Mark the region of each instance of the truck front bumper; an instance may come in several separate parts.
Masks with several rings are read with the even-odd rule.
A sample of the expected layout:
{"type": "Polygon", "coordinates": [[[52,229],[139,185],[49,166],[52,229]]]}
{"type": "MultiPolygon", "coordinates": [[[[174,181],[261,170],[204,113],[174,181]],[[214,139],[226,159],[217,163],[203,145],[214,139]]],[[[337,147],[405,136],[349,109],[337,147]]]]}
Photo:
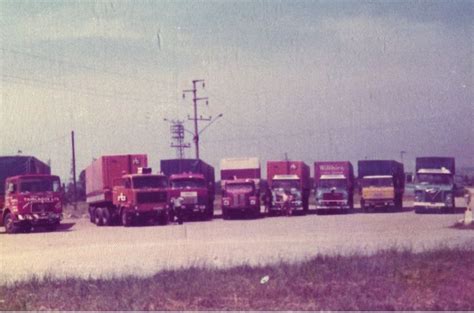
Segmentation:
{"type": "Polygon", "coordinates": [[[186,214],[198,214],[206,212],[207,208],[208,209],[206,205],[195,204],[191,205],[187,204],[181,207],[181,210],[186,214]]]}
{"type": "Polygon", "coordinates": [[[256,206],[222,206],[223,210],[227,210],[229,212],[239,212],[243,213],[248,212],[254,212],[258,210],[259,212],[260,208],[256,206]]]}
{"type": "Polygon", "coordinates": [[[16,224],[21,224],[42,225],[46,225],[53,224],[57,223],[61,221],[63,217],[61,213],[55,213],[49,212],[51,213],[40,213],[20,214],[16,215],[16,218],[14,222],[16,224]]]}
{"type": "Polygon", "coordinates": [[[347,201],[320,201],[322,202],[317,202],[316,207],[316,209],[323,210],[339,210],[350,209],[350,207],[347,201]]]}
{"type": "Polygon", "coordinates": [[[395,204],[395,203],[394,199],[364,199],[366,208],[367,207],[381,207],[394,206],[395,204]]]}
{"type": "MultiPolygon", "coordinates": [[[[301,201],[294,201],[289,204],[289,207],[294,210],[305,210],[301,201]]],[[[280,211],[284,210],[284,203],[276,202],[277,203],[273,203],[271,207],[269,209],[273,211],[280,211]]]]}
{"type": "Polygon", "coordinates": [[[416,208],[424,208],[435,209],[448,208],[448,206],[443,202],[434,202],[436,203],[428,202],[414,202],[413,205],[416,208]]]}

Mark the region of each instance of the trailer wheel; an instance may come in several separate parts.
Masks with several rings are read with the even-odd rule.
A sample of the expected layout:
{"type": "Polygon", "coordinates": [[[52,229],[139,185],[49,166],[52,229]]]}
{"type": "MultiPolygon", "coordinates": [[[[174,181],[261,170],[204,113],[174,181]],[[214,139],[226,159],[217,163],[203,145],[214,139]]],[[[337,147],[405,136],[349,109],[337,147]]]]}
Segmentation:
{"type": "Polygon", "coordinates": [[[11,234],[18,232],[18,226],[14,224],[14,219],[12,214],[11,213],[7,213],[4,219],[4,224],[6,232],[6,233],[11,234]]]}
{"type": "Polygon", "coordinates": [[[128,227],[132,225],[132,219],[131,215],[126,212],[126,210],[122,210],[121,215],[121,221],[123,226],[128,227]]]}
{"type": "Polygon", "coordinates": [[[102,217],[103,213],[103,209],[99,207],[95,209],[94,214],[94,223],[98,226],[103,226],[103,219],[102,217]]]}

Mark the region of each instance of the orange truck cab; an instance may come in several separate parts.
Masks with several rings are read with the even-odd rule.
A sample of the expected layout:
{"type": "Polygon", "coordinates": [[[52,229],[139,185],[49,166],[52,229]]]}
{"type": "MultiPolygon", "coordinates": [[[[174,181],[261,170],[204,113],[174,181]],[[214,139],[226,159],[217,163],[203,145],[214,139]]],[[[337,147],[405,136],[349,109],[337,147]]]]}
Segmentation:
{"type": "Polygon", "coordinates": [[[169,217],[168,191],[168,178],[162,174],[151,174],[151,168],[147,168],[148,162],[147,154],[128,154],[126,155],[112,155],[102,156],[92,162],[86,169],[86,200],[89,205],[90,221],[98,226],[110,225],[120,223],[124,226],[130,226],[139,220],[158,222],[163,225],[168,223],[169,217]]]}
{"type": "Polygon", "coordinates": [[[3,208],[0,222],[5,228],[7,233],[14,233],[20,231],[29,232],[32,227],[41,226],[45,227],[49,230],[55,230],[60,224],[62,217],[62,194],[60,178],[57,176],[45,174],[30,174],[28,175],[20,175],[7,178],[5,182],[5,195],[3,208]]]}

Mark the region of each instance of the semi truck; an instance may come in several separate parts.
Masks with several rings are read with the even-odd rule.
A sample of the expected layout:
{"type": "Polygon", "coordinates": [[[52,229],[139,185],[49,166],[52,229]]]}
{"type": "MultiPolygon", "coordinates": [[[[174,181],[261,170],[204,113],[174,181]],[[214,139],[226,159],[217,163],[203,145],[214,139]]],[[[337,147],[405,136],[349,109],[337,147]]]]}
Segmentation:
{"type": "Polygon", "coordinates": [[[162,174],[152,174],[148,167],[146,154],[130,154],[126,155],[112,155],[102,156],[95,160],[85,169],[86,181],[86,200],[89,206],[90,221],[98,226],[111,225],[119,222],[124,226],[130,226],[140,220],[157,222],[164,225],[169,222],[169,210],[167,189],[168,185],[166,176],[162,174]]]}
{"type": "Polygon", "coordinates": [[[297,211],[307,214],[309,206],[310,180],[310,167],[302,161],[292,161],[287,160],[283,161],[267,161],[267,179],[268,187],[266,201],[266,209],[269,215],[279,212],[281,213],[286,210],[297,211]]]}
{"type": "Polygon", "coordinates": [[[417,157],[416,162],[415,191],[414,207],[416,214],[428,209],[447,210],[455,208],[455,186],[454,182],[455,168],[455,159],[452,157],[417,157]]]}
{"type": "Polygon", "coordinates": [[[358,162],[358,178],[360,194],[360,203],[362,211],[366,211],[370,208],[389,208],[402,209],[405,180],[404,168],[403,164],[393,160],[362,160],[358,162]]]}
{"type": "Polygon", "coordinates": [[[229,219],[233,213],[242,213],[248,216],[256,217],[260,215],[260,185],[261,173],[260,160],[254,156],[247,158],[230,158],[222,159],[220,163],[221,184],[222,196],[221,203],[223,219],[229,219]]]}
{"type": "Polygon", "coordinates": [[[354,172],[352,164],[348,161],[342,161],[338,162],[314,162],[314,173],[316,208],[318,212],[325,210],[339,210],[347,211],[353,209],[354,172]]]}
{"type": "Polygon", "coordinates": [[[180,223],[185,219],[198,216],[204,219],[212,219],[214,214],[215,184],[215,172],[213,167],[200,159],[169,159],[160,161],[161,170],[169,179],[169,203],[172,209],[173,215],[177,217],[180,223]]]}
{"type": "Polygon", "coordinates": [[[28,232],[34,227],[44,227],[51,231],[57,229],[62,218],[62,211],[63,207],[61,182],[59,176],[51,175],[50,166],[31,156],[5,156],[0,158],[0,213],[0,226],[4,226],[7,233],[15,233],[21,231],[28,232]]]}

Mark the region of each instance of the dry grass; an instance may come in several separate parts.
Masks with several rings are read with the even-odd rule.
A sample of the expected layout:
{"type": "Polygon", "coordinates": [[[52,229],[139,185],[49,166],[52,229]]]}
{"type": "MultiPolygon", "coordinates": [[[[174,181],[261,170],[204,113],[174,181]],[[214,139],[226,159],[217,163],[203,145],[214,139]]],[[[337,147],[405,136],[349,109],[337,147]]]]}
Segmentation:
{"type": "Polygon", "coordinates": [[[256,267],[244,266],[224,270],[196,268],[161,272],[149,278],[128,277],[112,279],[67,279],[61,280],[50,278],[36,279],[7,286],[0,286],[0,310],[210,310],[396,310],[474,310],[474,250],[442,249],[437,251],[418,253],[392,250],[384,251],[372,256],[355,255],[350,257],[334,256],[320,256],[304,263],[256,267]],[[261,278],[268,275],[268,283],[261,284],[261,278]]]}

